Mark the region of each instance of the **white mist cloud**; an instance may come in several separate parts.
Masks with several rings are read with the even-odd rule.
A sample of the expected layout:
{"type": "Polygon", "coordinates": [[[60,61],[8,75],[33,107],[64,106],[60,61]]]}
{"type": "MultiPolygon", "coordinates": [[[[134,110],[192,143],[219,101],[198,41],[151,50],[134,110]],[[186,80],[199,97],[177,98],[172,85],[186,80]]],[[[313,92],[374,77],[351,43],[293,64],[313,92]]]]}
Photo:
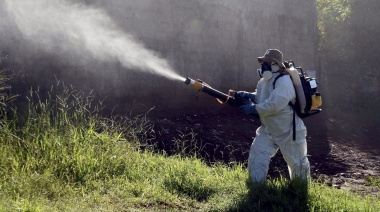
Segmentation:
{"type": "Polygon", "coordinates": [[[91,58],[97,60],[110,62],[114,61],[118,61],[125,67],[129,69],[139,70],[150,73],[160,75],[169,79],[185,81],[185,79],[174,72],[166,60],[162,58],[155,52],[147,49],[140,43],[133,39],[133,37],[118,28],[107,14],[103,10],[72,2],[63,0],[5,0],[5,9],[10,17],[15,23],[25,39],[32,43],[39,48],[48,52],[72,54],[76,57],[91,58]]]}

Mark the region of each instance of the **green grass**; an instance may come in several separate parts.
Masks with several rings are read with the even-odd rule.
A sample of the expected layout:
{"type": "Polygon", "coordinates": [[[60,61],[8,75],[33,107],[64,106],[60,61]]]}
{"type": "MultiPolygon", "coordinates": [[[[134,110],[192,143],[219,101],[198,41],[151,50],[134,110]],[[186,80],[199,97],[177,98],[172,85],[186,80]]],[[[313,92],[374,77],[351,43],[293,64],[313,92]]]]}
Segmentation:
{"type": "Polygon", "coordinates": [[[366,179],[366,183],[367,185],[375,187],[380,188],[380,176],[371,176],[367,178],[366,179]]]}
{"type": "Polygon", "coordinates": [[[186,155],[179,149],[177,155],[169,156],[164,153],[154,153],[144,142],[150,123],[144,116],[136,117],[122,117],[104,118],[99,116],[100,106],[94,105],[90,97],[58,83],[49,93],[46,99],[41,98],[39,92],[31,91],[28,97],[28,105],[22,115],[13,112],[11,117],[3,116],[0,122],[0,211],[380,211],[379,197],[364,197],[345,191],[334,189],[314,182],[307,186],[302,182],[279,179],[270,180],[264,185],[252,185],[248,183],[247,171],[242,164],[218,164],[208,165],[194,155],[186,155]]]}

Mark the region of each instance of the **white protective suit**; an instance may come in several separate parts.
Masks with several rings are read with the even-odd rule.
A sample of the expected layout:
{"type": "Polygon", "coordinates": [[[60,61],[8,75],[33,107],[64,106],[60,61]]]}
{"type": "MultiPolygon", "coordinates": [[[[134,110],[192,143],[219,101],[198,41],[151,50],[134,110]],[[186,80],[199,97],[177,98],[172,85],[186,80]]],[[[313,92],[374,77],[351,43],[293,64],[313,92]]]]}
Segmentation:
{"type": "Polygon", "coordinates": [[[296,132],[296,138],[294,142],[293,137],[293,109],[287,104],[291,101],[295,103],[296,93],[289,75],[285,75],[277,79],[273,90],[273,83],[276,77],[280,73],[274,73],[272,78],[268,80],[261,79],[258,83],[255,97],[256,109],[260,117],[261,125],[256,132],[256,136],[251,145],[248,162],[249,174],[253,182],[264,182],[269,169],[270,158],[274,156],[279,148],[288,166],[289,174],[291,178],[298,177],[310,180],[310,165],[307,157],[306,128],[303,122],[297,115],[295,116],[296,132]]]}

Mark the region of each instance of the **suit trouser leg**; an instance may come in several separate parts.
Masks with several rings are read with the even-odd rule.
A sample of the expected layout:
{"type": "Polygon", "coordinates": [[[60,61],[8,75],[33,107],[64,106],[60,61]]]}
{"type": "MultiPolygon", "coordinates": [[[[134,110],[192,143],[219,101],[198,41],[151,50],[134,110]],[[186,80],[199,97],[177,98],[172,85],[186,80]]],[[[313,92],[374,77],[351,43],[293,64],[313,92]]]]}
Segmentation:
{"type": "Polygon", "coordinates": [[[251,145],[250,150],[248,161],[248,165],[249,175],[252,182],[256,183],[260,183],[265,182],[269,167],[270,160],[276,153],[279,147],[274,143],[271,137],[264,133],[257,134],[251,145]]]}
{"type": "Polygon", "coordinates": [[[310,181],[310,165],[307,156],[307,146],[306,137],[305,135],[301,133],[297,133],[297,136],[296,141],[293,141],[293,139],[291,139],[284,143],[280,145],[280,149],[283,156],[286,162],[287,162],[290,178],[293,179],[296,177],[298,177],[302,179],[309,179],[310,181]]]}

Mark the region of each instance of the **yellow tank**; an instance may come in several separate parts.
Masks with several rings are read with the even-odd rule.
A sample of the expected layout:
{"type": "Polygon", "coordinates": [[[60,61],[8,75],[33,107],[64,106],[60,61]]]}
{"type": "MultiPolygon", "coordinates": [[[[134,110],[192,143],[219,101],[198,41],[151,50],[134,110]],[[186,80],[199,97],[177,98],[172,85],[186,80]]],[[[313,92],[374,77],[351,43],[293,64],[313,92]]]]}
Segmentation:
{"type": "Polygon", "coordinates": [[[317,109],[317,108],[322,106],[322,101],[321,94],[318,92],[317,92],[313,95],[312,96],[312,103],[311,110],[313,110],[317,109]]]}

